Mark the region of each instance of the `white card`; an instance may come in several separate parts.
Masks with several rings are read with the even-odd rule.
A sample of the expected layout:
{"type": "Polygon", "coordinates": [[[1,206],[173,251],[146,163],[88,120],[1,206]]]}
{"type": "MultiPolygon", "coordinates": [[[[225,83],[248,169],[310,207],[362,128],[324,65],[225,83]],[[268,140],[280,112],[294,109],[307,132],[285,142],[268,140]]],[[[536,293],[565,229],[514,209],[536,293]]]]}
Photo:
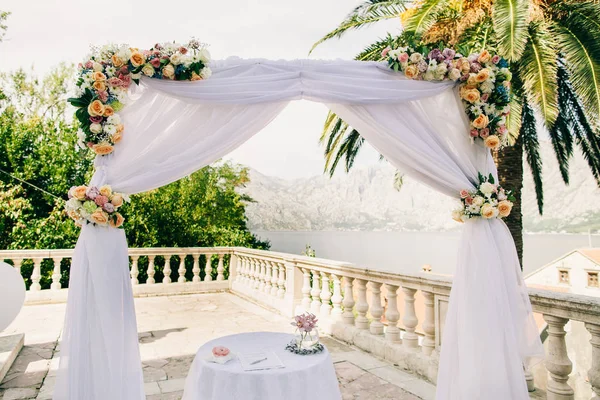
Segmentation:
{"type": "Polygon", "coordinates": [[[243,353],[238,353],[237,355],[240,362],[244,371],[264,370],[273,369],[284,368],[284,365],[276,354],[272,351],[265,351],[261,352],[243,353]]]}

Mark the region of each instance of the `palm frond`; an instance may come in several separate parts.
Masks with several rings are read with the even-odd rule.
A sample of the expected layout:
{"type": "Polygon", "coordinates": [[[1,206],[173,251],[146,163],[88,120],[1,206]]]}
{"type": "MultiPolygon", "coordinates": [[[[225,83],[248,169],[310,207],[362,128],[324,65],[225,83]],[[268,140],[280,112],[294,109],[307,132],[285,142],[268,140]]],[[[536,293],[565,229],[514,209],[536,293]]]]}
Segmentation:
{"type": "Polygon", "coordinates": [[[472,54],[474,53],[490,47],[493,34],[493,30],[492,19],[486,18],[480,22],[466,29],[461,35],[456,46],[456,50],[463,54],[472,54]]]}
{"type": "Polygon", "coordinates": [[[409,2],[405,0],[395,0],[377,1],[368,1],[357,7],[333,30],[314,43],[309,52],[309,55],[320,44],[330,39],[342,37],[347,31],[359,29],[377,22],[388,19],[399,18],[400,14],[406,10],[406,5],[409,2]]]}
{"type": "Polygon", "coordinates": [[[396,169],[394,176],[394,181],[393,185],[395,190],[399,192],[402,188],[404,184],[404,175],[401,171],[397,170],[396,169]]]}
{"type": "Polygon", "coordinates": [[[437,21],[437,16],[448,4],[450,0],[426,0],[419,8],[407,21],[404,27],[406,31],[411,31],[418,35],[420,35],[429,30],[437,21]]]}
{"type": "Polygon", "coordinates": [[[553,30],[560,50],[564,55],[571,77],[572,85],[581,100],[589,118],[597,124],[600,120],[600,21],[598,17],[600,13],[600,5],[590,2],[579,3],[573,2],[561,2],[549,9],[555,14],[553,30]]]}
{"type": "Polygon", "coordinates": [[[522,56],[517,66],[520,78],[522,79],[524,91],[530,102],[536,105],[539,109],[543,117],[547,127],[551,127],[557,115],[557,93],[556,80],[557,68],[556,53],[552,36],[544,23],[531,23],[529,29],[529,39],[522,56]]]}
{"type": "Polygon", "coordinates": [[[494,29],[496,35],[499,54],[508,60],[513,61],[519,59],[524,52],[527,41],[527,33],[529,4],[529,0],[496,0],[493,4],[492,16],[494,29]]]}
{"type": "Polygon", "coordinates": [[[355,57],[356,60],[365,61],[377,61],[381,59],[381,54],[383,50],[387,47],[395,48],[401,45],[401,37],[388,34],[385,38],[382,38],[373,43],[369,45],[361,52],[355,57]]]}
{"type": "Polygon", "coordinates": [[[539,215],[543,214],[543,192],[542,169],[542,159],[539,153],[539,142],[536,127],[535,113],[526,96],[523,100],[521,124],[520,135],[523,142],[523,147],[529,167],[530,167],[533,177],[535,189],[539,215]]]}

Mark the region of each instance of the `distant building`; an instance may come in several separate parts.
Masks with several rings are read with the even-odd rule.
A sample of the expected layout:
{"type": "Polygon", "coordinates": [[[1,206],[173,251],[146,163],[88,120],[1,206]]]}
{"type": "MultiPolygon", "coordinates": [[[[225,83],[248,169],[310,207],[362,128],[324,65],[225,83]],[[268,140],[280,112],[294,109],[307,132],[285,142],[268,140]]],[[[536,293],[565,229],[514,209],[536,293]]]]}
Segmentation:
{"type": "Polygon", "coordinates": [[[586,249],[577,249],[568,253],[526,276],[525,279],[526,284],[530,287],[591,296],[600,297],[599,275],[600,273],[600,248],[590,248],[586,249]]]}

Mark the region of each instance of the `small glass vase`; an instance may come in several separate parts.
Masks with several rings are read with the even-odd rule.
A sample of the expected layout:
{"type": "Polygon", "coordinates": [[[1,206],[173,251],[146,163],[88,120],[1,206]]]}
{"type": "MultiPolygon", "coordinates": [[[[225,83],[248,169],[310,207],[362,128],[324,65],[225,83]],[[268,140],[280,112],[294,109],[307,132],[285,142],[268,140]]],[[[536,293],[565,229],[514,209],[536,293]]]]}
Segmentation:
{"type": "Polygon", "coordinates": [[[295,334],[296,343],[299,349],[309,350],[319,343],[319,333],[317,328],[313,328],[311,332],[301,332],[297,328],[295,334]]]}

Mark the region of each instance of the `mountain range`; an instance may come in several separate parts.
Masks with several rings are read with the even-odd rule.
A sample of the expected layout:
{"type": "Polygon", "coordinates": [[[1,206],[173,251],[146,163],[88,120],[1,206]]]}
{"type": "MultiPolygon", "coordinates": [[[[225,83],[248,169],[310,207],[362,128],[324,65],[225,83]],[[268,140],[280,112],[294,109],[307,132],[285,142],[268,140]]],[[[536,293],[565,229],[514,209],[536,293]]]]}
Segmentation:
{"type": "MultiPolygon", "coordinates": [[[[402,186],[398,191],[394,186],[394,176],[396,171],[388,162],[383,161],[378,164],[366,167],[356,167],[348,173],[337,173],[332,179],[327,175],[288,180],[264,175],[255,170],[250,170],[250,182],[242,191],[255,199],[245,207],[250,229],[255,230],[278,231],[284,230],[301,231],[360,230],[367,231],[449,231],[459,227],[450,217],[451,210],[458,206],[458,201],[443,195],[409,177],[404,177],[402,186]]],[[[528,167],[525,172],[523,209],[525,230],[531,232],[579,232],[596,231],[600,229],[600,190],[597,186],[583,156],[578,153],[570,163],[570,183],[567,187],[562,181],[556,160],[550,143],[542,142],[540,150],[543,158],[544,216],[538,214],[532,176],[528,167]]]]}

